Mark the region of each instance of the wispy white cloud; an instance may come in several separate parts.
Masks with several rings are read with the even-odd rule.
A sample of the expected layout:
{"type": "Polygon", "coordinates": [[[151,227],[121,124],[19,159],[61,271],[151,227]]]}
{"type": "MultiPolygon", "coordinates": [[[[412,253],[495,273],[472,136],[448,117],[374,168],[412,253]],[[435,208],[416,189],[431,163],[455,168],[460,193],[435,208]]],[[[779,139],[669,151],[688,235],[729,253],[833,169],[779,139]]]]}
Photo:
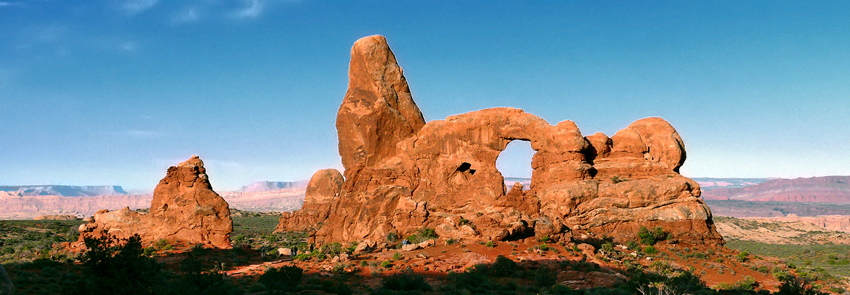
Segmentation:
{"type": "Polygon", "coordinates": [[[138,14],[143,12],[151,8],[157,4],[158,0],[126,0],[122,6],[122,10],[123,9],[132,15],[138,14]]]}
{"type": "Polygon", "coordinates": [[[119,50],[126,51],[135,51],[137,47],[137,46],[134,42],[128,41],[126,42],[124,42],[118,46],[119,50]]]}
{"type": "Polygon", "coordinates": [[[263,13],[265,6],[265,2],[260,0],[244,0],[245,6],[241,9],[237,11],[235,15],[240,18],[255,18],[259,16],[263,13]]]}
{"type": "Polygon", "coordinates": [[[0,9],[7,8],[17,7],[21,7],[24,5],[20,2],[14,2],[4,1],[0,1],[0,9]]]}
{"type": "Polygon", "coordinates": [[[172,19],[172,23],[178,24],[183,23],[188,23],[195,22],[201,19],[201,13],[199,7],[190,7],[176,14],[172,19]]]}

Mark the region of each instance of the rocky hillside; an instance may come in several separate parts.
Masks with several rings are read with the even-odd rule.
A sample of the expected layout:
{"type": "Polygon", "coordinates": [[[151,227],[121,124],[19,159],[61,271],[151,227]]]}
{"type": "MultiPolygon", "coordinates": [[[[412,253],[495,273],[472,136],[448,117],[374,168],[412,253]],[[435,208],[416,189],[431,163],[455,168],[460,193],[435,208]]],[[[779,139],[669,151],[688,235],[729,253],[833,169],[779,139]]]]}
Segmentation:
{"type": "Polygon", "coordinates": [[[114,196],[127,195],[128,193],[120,186],[109,185],[95,186],[81,186],[59,185],[27,185],[25,186],[0,186],[0,191],[12,193],[16,193],[22,196],[45,196],[50,195],[54,196],[77,197],[106,196],[114,196]]]}
{"type": "Polygon", "coordinates": [[[798,178],[794,179],[773,179],[754,185],[738,188],[719,188],[704,192],[703,196],[704,200],[724,200],[802,202],[846,203],[850,203],[850,176],[828,176],[826,177],[798,178]]]}

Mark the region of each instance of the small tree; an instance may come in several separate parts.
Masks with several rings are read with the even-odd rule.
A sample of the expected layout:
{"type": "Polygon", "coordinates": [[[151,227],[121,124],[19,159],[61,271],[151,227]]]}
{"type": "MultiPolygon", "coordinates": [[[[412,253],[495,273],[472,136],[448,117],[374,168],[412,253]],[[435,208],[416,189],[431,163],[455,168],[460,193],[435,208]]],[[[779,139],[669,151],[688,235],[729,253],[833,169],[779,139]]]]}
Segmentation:
{"type": "Polygon", "coordinates": [[[144,256],[140,236],[137,234],[127,239],[119,239],[103,232],[100,237],[87,237],[83,239],[88,251],[81,256],[84,269],[85,286],[76,286],[72,293],[76,292],[91,294],[153,294],[155,286],[161,285],[161,266],[153,260],[144,256]]]}

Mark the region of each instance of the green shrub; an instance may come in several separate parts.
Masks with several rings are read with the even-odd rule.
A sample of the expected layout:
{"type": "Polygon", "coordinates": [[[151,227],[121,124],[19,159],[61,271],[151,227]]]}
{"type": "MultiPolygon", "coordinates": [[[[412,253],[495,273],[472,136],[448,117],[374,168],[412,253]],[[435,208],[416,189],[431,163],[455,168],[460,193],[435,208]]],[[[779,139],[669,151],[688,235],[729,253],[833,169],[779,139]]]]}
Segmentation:
{"type": "Polygon", "coordinates": [[[393,261],[397,261],[403,259],[403,257],[399,252],[395,252],[393,255],[392,259],[393,261]]]}
{"type": "Polygon", "coordinates": [[[410,243],[412,243],[416,244],[430,239],[434,239],[438,237],[438,236],[433,228],[419,228],[415,234],[411,235],[406,238],[410,243]]]}
{"type": "Polygon", "coordinates": [[[496,246],[495,242],[491,241],[489,241],[485,243],[485,246],[491,248],[495,247],[496,246]]]}
{"type": "Polygon", "coordinates": [[[155,247],[159,250],[171,250],[172,248],[172,246],[168,240],[164,239],[160,239],[155,243],[155,247]]]}
{"type": "Polygon", "coordinates": [[[388,268],[392,267],[392,263],[389,261],[382,261],[380,265],[380,266],[384,268],[388,268]]]}
{"type": "Polygon", "coordinates": [[[398,239],[398,234],[394,232],[389,232],[387,236],[387,241],[390,242],[396,242],[398,239]]]}
{"type": "Polygon", "coordinates": [[[608,242],[605,243],[601,245],[601,247],[604,252],[608,254],[610,254],[614,253],[614,247],[612,243],[608,242]]]}
{"type": "Polygon", "coordinates": [[[657,249],[652,246],[647,246],[647,247],[643,249],[643,253],[647,254],[648,255],[653,255],[658,253],[657,249]]]}
{"type": "MultiPolygon", "coordinates": [[[[745,276],[743,279],[733,284],[725,283],[721,283],[714,287],[718,290],[733,291],[744,291],[749,292],[754,291],[758,284],[753,278],[749,276],[745,276]]],[[[801,294],[799,293],[792,293],[795,294],[801,294]]],[[[784,294],[783,292],[778,294],[784,294]]]]}
{"type": "Polygon", "coordinates": [[[748,255],[747,251],[741,251],[737,256],[737,260],[740,262],[745,262],[747,261],[747,257],[748,255]]]}

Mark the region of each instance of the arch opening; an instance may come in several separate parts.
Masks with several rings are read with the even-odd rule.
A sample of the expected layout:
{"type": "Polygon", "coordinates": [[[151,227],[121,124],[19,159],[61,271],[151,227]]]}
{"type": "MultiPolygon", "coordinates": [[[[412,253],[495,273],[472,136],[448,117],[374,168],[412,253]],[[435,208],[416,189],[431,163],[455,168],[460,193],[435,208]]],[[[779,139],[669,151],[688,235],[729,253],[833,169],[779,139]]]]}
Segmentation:
{"type": "Polygon", "coordinates": [[[505,185],[508,190],[513,186],[515,182],[519,182],[523,184],[523,190],[529,190],[530,188],[532,173],[533,170],[531,166],[532,157],[535,152],[531,147],[530,141],[525,140],[512,140],[499,155],[496,161],[496,169],[504,176],[505,185]]]}

